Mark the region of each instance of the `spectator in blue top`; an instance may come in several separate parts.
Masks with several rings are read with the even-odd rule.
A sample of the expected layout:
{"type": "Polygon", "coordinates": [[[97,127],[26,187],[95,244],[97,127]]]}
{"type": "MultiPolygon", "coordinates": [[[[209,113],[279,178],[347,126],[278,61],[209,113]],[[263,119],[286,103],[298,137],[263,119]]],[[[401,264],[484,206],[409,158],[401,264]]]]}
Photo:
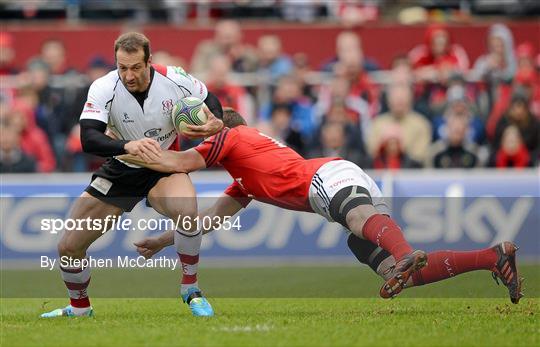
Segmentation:
{"type": "Polygon", "coordinates": [[[275,35],[265,35],[260,37],[258,41],[257,51],[259,60],[258,73],[268,74],[272,83],[276,82],[281,77],[290,73],[293,68],[293,64],[291,58],[282,52],[281,40],[275,35]]]}
{"type": "Polygon", "coordinates": [[[291,110],[291,126],[300,132],[305,142],[309,143],[312,137],[315,127],[313,114],[314,110],[313,104],[309,98],[303,95],[301,82],[297,79],[291,76],[284,76],[279,81],[271,101],[263,105],[260,110],[260,119],[265,122],[269,122],[273,110],[277,105],[281,106],[285,105],[291,110]]]}
{"type": "Polygon", "coordinates": [[[446,95],[447,105],[443,115],[433,119],[433,137],[434,141],[442,140],[446,140],[448,136],[447,122],[449,113],[453,113],[462,115],[467,119],[466,142],[481,145],[485,142],[485,132],[484,125],[480,118],[474,112],[475,109],[472,102],[468,99],[464,87],[460,85],[454,85],[448,89],[446,95]]]}

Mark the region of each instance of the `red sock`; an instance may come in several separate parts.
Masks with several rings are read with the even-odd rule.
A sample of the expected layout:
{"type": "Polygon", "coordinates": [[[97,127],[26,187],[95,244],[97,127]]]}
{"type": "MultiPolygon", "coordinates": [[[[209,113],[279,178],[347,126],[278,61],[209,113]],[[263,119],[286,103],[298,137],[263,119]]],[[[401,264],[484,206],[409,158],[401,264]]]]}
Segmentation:
{"type": "Polygon", "coordinates": [[[67,288],[70,299],[70,303],[72,307],[79,308],[83,308],[90,307],[90,302],[87,291],[87,288],[90,282],[90,267],[80,268],[66,268],[60,267],[62,277],[67,288]]]}
{"type": "Polygon", "coordinates": [[[400,260],[405,255],[412,252],[413,248],[408,244],[404,237],[400,228],[390,217],[379,214],[375,214],[367,219],[363,227],[362,232],[364,238],[376,244],[393,255],[396,260],[400,260]]]}
{"type": "Polygon", "coordinates": [[[197,268],[199,260],[199,255],[188,255],[177,253],[181,263],[182,267],[182,276],[181,285],[195,285],[196,287],[197,281],[197,268]]]}
{"type": "Polygon", "coordinates": [[[428,254],[428,265],[419,271],[415,272],[412,277],[413,284],[417,286],[430,283],[435,282],[455,276],[462,273],[477,270],[491,270],[495,265],[497,261],[497,254],[495,250],[491,248],[472,251],[451,251],[447,250],[441,251],[436,251],[428,254]]]}

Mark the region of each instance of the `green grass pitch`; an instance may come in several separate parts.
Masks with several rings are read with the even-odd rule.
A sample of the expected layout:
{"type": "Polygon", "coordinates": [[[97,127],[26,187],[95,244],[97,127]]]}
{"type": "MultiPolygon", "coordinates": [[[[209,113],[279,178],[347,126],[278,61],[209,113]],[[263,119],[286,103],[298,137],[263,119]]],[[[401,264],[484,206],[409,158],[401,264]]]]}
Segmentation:
{"type": "Polygon", "coordinates": [[[6,270],[1,272],[2,298],[0,304],[1,329],[0,346],[292,346],[538,346],[540,342],[540,265],[521,266],[521,274],[526,277],[525,288],[526,297],[517,305],[510,304],[505,287],[495,285],[487,271],[470,273],[432,285],[408,289],[393,301],[376,298],[381,281],[363,266],[303,266],[247,268],[201,268],[200,280],[217,314],[212,318],[196,318],[191,316],[187,307],[174,298],[178,274],[168,270],[150,270],[140,271],[110,270],[94,271],[90,291],[96,317],[46,320],[38,318],[41,312],[66,305],[63,286],[58,272],[6,270]]]}

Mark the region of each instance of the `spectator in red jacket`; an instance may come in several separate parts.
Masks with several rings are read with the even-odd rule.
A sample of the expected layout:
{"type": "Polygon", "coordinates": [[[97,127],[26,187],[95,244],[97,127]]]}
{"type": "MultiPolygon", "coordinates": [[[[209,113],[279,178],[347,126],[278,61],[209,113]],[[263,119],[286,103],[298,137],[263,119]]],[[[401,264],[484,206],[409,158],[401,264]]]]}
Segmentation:
{"type": "Polygon", "coordinates": [[[530,166],[531,162],[531,156],[517,126],[511,125],[504,130],[501,143],[501,146],[497,152],[495,158],[495,166],[498,168],[524,168],[530,166]]]}
{"type": "Polygon", "coordinates": [[[370,117],[373,117],[380,112],[380,89],[372,80],[359,62],[360,60],[359,52],[354,50],[350,50],[342,56],[338,62],[334,66],[334,75],[339,78],[345,78],[349,83],[349,95],[360,97],[368,103],[369,107],[368,113],[370,117]]]}
{"type": "Polygon", "coordinates": [[[414,48],[410,51],[409,56],[414,71],[415,79],[418,83],[415,92],[415,98],[417,102],[416,108],[422,113],[431,117],[437,114],[437,110],[433,110],[441,104],[445,97],[449,77],[454,74],[466,72],[469,66],[469,61],[465,50],[459,45],[453,43],[452,38],[446,27],[439,25],[432,25],[427,28],[425,35],[425,43],[414,48]]]}
{"type": "Polygon", "coordinates": [[[16,52],[13,46],[13,39],[12,35],[6,32],[0,32],[0,75],[11,75],[16,73],[17,71],[14,65],[15,63],[16,52]]]}
{"type": "Polygon", "coordinates": [[[452,38],[446,27],[439,25],[432,25],[427,28],[425,35],[424,44],[417,46],[410,51],[409,58],[416,73],[416,76],[419,81],[436,82],[441,82],[445,81],[451,71],[458,71],[465,72],[469,67],[469,59],[464,49],[459,45],[452,42],[452,38]]]}
{"type": "Polygon", "coordinates": [[[533,153],[540,150],[540,121],[533,116],[528,106],[529,104],[526,95],[518,92],[513,95],[512,100],[504,117],[501,118],[497,125],[493,142],[493,146],[496,150],[500,147],[504,132],[508,126],[516,126],[520,133],[522,141],[530,152],[533,153]]]}

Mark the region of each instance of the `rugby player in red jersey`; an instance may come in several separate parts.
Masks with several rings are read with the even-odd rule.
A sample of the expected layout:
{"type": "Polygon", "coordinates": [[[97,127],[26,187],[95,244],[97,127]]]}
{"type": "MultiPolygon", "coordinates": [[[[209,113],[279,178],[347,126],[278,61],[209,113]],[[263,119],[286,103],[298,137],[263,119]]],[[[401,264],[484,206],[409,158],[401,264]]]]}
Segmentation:
{"type": "MultiPolygon", "coordinates": [[[[451,277],[464,272],[483,269],[492,271],[508,288],[512,302],[517,303],[521,297],[521,280],[518,276],[515,258],[516,246],[508,241],[490,248],[467,252],[439,251],[428,254],[418,250],[414,251],[404,238],[400,228],[390,217],[390,211],[374,181],[356,165],[340,158],[320,158],[307,160],[280,142],[247,126],[243,118],[232,109],[225,109],[223,119],[226,127],[219,133],[207,139],[197,147],[183,152],[164,151],[158,160],[146,163],[133,156],[124,156],[122,159],[162,172],[189,172],[221,164],[235,180],[212,207],[203,212],[200,216],[222,217],[235,215],[253,199],[288,209],[318,213],[332,222],[338,222],[352,232],[348,244],[360,261],[367,264],[386,280],[380,291],[381,298],[389,298],[395,296],[405,287],[425,284],[451,277]]],[[[147,257],[151,257],[165,246],[172,244],[173,235],[170,231],[156,238],[148,238],[136,244],[138,252],[147,257]]]]}

